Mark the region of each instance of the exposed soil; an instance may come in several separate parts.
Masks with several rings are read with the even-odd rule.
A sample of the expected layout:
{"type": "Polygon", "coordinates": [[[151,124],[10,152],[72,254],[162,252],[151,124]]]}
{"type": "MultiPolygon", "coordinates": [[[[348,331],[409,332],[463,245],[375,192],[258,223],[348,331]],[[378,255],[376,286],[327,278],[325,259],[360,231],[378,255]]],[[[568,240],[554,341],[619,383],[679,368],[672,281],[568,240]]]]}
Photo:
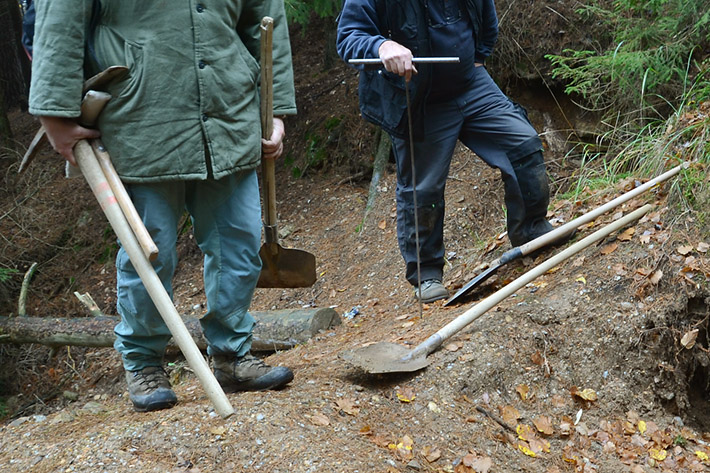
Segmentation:
{"type": "MultiPolygon", "coordinates": [[[[375,204],[365,217],[375,130],[357,115],[357,73],[340,64],[324,71],[319,42],[293,32],[299,116],[288,120],[288,154],[277,167],[279,220],[283,245],[316,254],[318,281],[307,289],[256,289],[253,310],[332,306],[342,317],[342,324],[291,350],[266,355],[269,363],[290,366],[297,378],[282,391],[228,395],[237,415],[225,420],[216,415],[197,380],[179,355],[166,360],[180,403],[171,410],[139,414],[130,408],[119,357],[112,349],[60,348],[0,345],[2,390],[7,409],[0,430],[0,470],[16,472],[172,471],[363,472],[431,471],[460,472],[596,472],[707,471],[710,446],[708,327],[710,295],[707,252],[710,234],[709,224],[688,213],[670,183],[653,190],[577,231],[573,244],[646,202],[655,207],[643,220],[587,248],[516,292],[429,355],[431,366],[411,374],[369,375],[338,358],[341,351],[384,340],[414,347],[470,307],[561,250],[554,248],[506,265],[461,304],[446,308],[441,301],[420,309],[406,280],[396,241],[393,171],[390,167],[378,186],[375,204]]],[[[88,316],[72,292],[90,293],[105,313],[115,314],[114,237],[86,185],[80,180],[64,180],[60,159],[46,150],[23,177],[15,175],[19,156],[5,151],[0,162],[4,183],[0,191],[0,266],[20,270],[0,288],[1,315],[15,314],[20,282],[31,262],[39,262],[27,302],[28,316],[88,316]]],[[[453,291],[472,278],[482,263],[496,259],[506,248],[502,187],[497,174],[463,146],[455,153],[447,188],[445,284],[453,291]]],[[[640,184],[632,178],[605,188],[565,195],[575,170],[546,136],[547,160],[555,197],[548,216],[557,226],[640,184]]],[[[204,310],[201,255],[187,227],[179,242],[180,263],[173,287],[179,313],[198,315],[204,310]]],[[[19,110],[12,117],[19,150],[29,143],[37,123],[19,110]]],[[[520,98],[541,131],[554,107],[544,109],[520,98]]],[[[692,196],[701,206],[710,204],[707,181],[692,196]]]]}

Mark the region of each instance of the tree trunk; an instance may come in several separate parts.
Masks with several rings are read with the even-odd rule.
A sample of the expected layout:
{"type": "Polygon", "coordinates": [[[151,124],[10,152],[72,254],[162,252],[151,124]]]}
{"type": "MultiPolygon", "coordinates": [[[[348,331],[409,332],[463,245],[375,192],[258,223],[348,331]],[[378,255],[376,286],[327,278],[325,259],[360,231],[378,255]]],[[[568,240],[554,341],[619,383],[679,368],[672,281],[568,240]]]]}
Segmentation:
{"type": "MultiPolygon", "coordinates": [[[[62,346],[111,347],[115,340],[114,327],[119,321],[118,317],[101,316],[80,318],[11,317],[0,317],[0,343],[12,343],[16,344],[33,343],[51,346],[62,346]]],[[[322,330],[327,330],[341,323],[340,318],[333,308],[323,309],[302,309],[256,312],[250,312],[257,322],[253,332],[252,351],[272,351],[289,349],[304,343],[322,330]]],[[[203,336],[199,320],[194,318],[186,318],[185,323],[194,341],[201,350],[206,349],[207,344],[203,336]]],[[[170,348],[177,349],[171,340],[170,348]]]]}
{"type": "Polygon", "coordinates": [[[371,210],[375,205],[377,194],[378,194],[377,187],[385,171],[390,156],[392,144],[388,133],[379,128],[376,135],[377,145],[373,166],[373,171],[369,188],[368,198],[364,215],[362,229],[364,230],[368,223],[368,217],[371,210]]]}

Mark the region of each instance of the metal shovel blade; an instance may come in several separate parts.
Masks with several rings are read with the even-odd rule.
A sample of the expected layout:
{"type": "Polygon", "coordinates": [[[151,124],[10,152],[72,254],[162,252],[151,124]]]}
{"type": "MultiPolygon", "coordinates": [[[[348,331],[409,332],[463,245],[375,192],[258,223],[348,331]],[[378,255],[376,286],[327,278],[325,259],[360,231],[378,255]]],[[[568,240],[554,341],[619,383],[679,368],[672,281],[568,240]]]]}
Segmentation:
{"type": "Polygon", "coordinates": [[[361,368],[368,373],[373,374],[393,373],[402,372],[413,372],[424,368],[429,365],[431,361],[426,357],[426,353],[422,352],[420,356],[412,357],[412,350],[397,344],[388,342],[381,342],[342,352],[339,355],[342,359],[355,366],[361,368]]]}
{"type": "Polygon", "coordinates": [[[312,286],[316,280],[316,267],[315,256],[308,252],[296,249],[287,249],[274,242],[267,242],[262,245],[259,254],[262,260],[262,267],[257,284],[259,288],[295,288],[312,286]]]}

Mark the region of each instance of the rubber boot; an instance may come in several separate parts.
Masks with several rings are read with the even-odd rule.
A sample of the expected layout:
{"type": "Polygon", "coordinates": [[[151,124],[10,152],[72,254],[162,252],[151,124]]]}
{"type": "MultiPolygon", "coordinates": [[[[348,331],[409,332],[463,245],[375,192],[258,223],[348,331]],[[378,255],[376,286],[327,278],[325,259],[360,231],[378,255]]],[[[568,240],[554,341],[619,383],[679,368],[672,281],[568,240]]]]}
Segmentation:
{"type": "Polygon", "coordinates": [[[515,247],[520,246],[552,230],[552,225],[546,220],[547,208],[549,204],[549,186],[542,151],[537,151],[517,161],[512,163],[517,182],[518,192],[511,188],[510,193],[506,185],[506,203],[508,214],[508,233],[511,244],[515,247]]]}

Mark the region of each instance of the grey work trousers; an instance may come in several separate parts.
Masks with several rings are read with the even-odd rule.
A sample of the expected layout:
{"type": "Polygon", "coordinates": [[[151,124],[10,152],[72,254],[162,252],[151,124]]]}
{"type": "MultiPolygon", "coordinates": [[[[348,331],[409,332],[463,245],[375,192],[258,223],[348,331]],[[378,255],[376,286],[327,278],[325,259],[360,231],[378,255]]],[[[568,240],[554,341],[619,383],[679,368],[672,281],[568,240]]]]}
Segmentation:
{"type": "MultiPolygon", "coordinates": [[[[444,262],[443,226],[445,209],[444,192],[452,156],[458,139],[490,166],[499,169],[504,185],[508,232],[514,247],[534,238],[536,222],[544,219],[549,201],[549,189],[541,151],[542,145],[537,133],[529,121],[524,109],[510,100],[497,86],[484,67],[476,67],[473,85],[457,98],[441,103],[427,103],[425,113],[425,136],[413,141],[417,193],[420,252],[421,280],[442,279],[444,262]]],[[[397,168],[397,230],[399,247],[406,264],[406,278],[413,286],[418,284],[414,213],[413,182],[408,140],[392,136],[393,147],[397,168]]]]}

